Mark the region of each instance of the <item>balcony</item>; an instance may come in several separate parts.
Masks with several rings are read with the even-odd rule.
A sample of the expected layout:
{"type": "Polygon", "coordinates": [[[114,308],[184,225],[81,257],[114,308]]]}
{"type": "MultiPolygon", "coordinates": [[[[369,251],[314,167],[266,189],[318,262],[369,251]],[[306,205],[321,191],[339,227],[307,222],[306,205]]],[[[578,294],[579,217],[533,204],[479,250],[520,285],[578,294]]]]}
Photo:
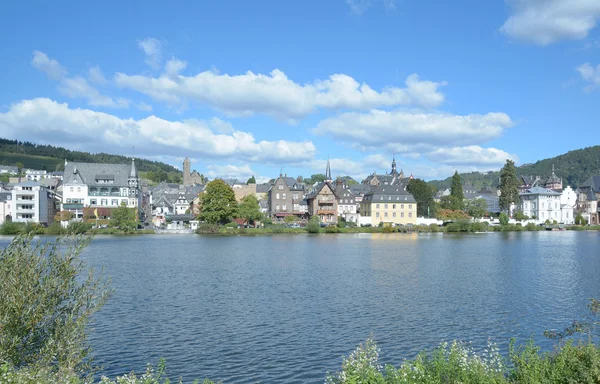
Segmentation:
{"type": "Polygon", "coordinates": [[[121,197],[121,193],[119,192],[96,192],[90,191],[88,194],[88,196],[98,196],[117,197],[121,197]]]}
{"type": "Polygon", "coordinates": [[[337,215],[337,212],[333,209],[318,209],[317,212],[318,215],[337,215]]]}
{"type": "Polygon", "coordinates": [[[71,203],[65,203],[67,204],[63,204],[63,209],[68,210],[82,210],[83,208],[83,204],[71,203]]]}

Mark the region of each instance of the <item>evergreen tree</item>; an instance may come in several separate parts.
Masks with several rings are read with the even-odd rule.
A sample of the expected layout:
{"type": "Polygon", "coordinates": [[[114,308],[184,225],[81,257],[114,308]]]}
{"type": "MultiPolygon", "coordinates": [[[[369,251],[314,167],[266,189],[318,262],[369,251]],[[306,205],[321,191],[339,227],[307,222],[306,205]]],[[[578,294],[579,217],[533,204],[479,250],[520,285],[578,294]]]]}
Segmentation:
{"type": "Polygon", "coordinates": [[[407,191],[411,193],[417,202],[417,216],[424,217],[435,217],[435,210],[436,206],[434,200],[434,194],[433,189],[431,186],[421,179],[410,179],[407,186],[407,191]]]}
{"type": "Polygon", "coordinates": [[[247,184],[256,184],[256,180],[253,174],[247,181],[247,184]]]}
{"type": "Polygon", "coordinates": [[[457,210],[464,210],[464,196],[462,184],[460,174],[456,171],[452,178],[451,185],[451,201],[452,209],[457,210]]]}
{"type": "Polygon", "coordinates": [[[204,192],[200,196],[200,210],[199,219],[212,224],[225,223],[229,222],[231,218],[235,216],[237,209],[237,203],[235,198],[235,194],[232,188],[222,180],[216,179],[207,184],[204,192]]]}
{"type": "Polygon", "coordinates": [[[513,161],[507,159],[505,166],[501,169],[500,184],[500,189],[499,206],[502,211],[508,211],[512,203],[517,204],[519,200],[518,184],[518,180],[516,174],[516,170],[515,165],[513,161]]]}

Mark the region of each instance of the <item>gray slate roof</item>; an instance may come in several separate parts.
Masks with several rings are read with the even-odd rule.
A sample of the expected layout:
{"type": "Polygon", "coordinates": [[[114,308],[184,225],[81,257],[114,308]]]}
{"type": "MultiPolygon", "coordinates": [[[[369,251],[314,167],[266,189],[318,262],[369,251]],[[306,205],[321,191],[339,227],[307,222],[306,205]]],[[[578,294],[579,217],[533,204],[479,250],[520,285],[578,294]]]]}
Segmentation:
{"type": "Polygon", "coordinates": [[[596,193],[600,193],[600,176],[591,176],[581,185],[578,187],[581,189],[591,189],[596,193]]]}
{"type": "Polygon", "coordinates": [[[526,190],[519,195],[547,195],[558,196],[561,194],[550,189],[539,187],[533,187],[526,190]]]}
{"type": "Polygon", "coordinates": [[[259,193],[269,193],[267,192],[271,189],[272,185],[268,183],[263,183],[265,184],[257,184],[256,188],[256,192],[259,193]]]}
{"type": "Polygon", "coordinates": [[[381,184],[377,186],[370,192],[365,195],[363,200],[367,201],[378,202],[391,202],[412,203],[416,203],[416,201],[413,196],[413,195],[408,192],[405,185],[403,181],[397,179],[397,182],[387,185],[381,184]]]}
{"type": "Polygon", "coordinates": [[[106,187],[106,186],[117,187],[123,187],[128,186],[128,179],[131,168],[131,164],[109,164],[91,163],[69,162],[65,167],[64,178],[63,185],[82,185],[106,187]],[[98,183],[94,180],[105,178],[114,180],[112,184],[98,183]]]}
{"type": "Polygon", "coordinates": [[[10,192],[0,192],[0,202],[3,202],[10,201],[12,197],[12,193],[10,192]]]}

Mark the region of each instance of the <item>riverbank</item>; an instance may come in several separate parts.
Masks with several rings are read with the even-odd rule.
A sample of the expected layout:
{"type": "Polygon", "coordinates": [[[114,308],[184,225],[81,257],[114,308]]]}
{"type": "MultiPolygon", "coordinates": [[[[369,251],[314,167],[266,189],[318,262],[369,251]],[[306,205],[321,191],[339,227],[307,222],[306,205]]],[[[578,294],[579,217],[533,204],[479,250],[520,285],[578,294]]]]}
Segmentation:
{"type": "Polygon", "coordinates": [[[114,227],[100,228],[95,228],[89,223],[74,222],[65,228],[58,223],[53,223],[46,227],[33,223],[20,223],[8,222],[0,225],[0,235],[12,236],[31,233],[38,235],[58,236],[65,235],[74,234],[78,235],[82,234],[89,235],[142,235],[155,234],[154,230],[150,229],[134,229],[130,228],[124,229],[114,227]]]}

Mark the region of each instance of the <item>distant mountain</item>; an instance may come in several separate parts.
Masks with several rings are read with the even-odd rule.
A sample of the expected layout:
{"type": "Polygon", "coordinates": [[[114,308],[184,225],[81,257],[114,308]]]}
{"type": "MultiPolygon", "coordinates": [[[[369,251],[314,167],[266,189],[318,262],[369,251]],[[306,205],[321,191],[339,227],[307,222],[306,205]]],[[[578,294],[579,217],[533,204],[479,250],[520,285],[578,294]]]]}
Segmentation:
{"type": "MultiPolygon", "coordinates": [[[[125,164],[131,161],[128,157],[120,155],[101,153],[94,154],[86,152],[68,150],[64,148],[47,145],[42,145],[26,142],[4,139],[0,138],[0,163],[7,165],[14,165],[18,162],[22,162],[25,168],[44,169],[48,171],[63,170],[65,160],[70,161],[96,163],[125,164]]],[[[156,172],[160,170],[169,173],[181,174],[181,171],[170,165],[160,162],[136,158],[136,165],[139,171],[146,172],[151,171],[156,172]]]]}
{"type": "MultiPolygon", "coordinates": [[[[552,158],[541,160],[532,164],[525,164],[516,168],[518,178],[523,175],[530,176],[539,176],[543,180],[547,179],[551,174],[553,164],[555,168],[555,174],[563,179],[563,186],[571,185],[574,189],[592,175],[600,175],[600,145],[577,150],[570,151],[565,154],[552,158]]],[[[482,187],[497,186],[500,175],[499,171],[483,173],[479,172],[464,173],[460,174],[463,184],[467,185],[471,185],[478,189],[482,187]]],[[[435,186],[438,190],[442,189],[449,188],[451,184],[451,176],[443,180],[438,180],[430,181],[429,184],[435,186]]]]}

